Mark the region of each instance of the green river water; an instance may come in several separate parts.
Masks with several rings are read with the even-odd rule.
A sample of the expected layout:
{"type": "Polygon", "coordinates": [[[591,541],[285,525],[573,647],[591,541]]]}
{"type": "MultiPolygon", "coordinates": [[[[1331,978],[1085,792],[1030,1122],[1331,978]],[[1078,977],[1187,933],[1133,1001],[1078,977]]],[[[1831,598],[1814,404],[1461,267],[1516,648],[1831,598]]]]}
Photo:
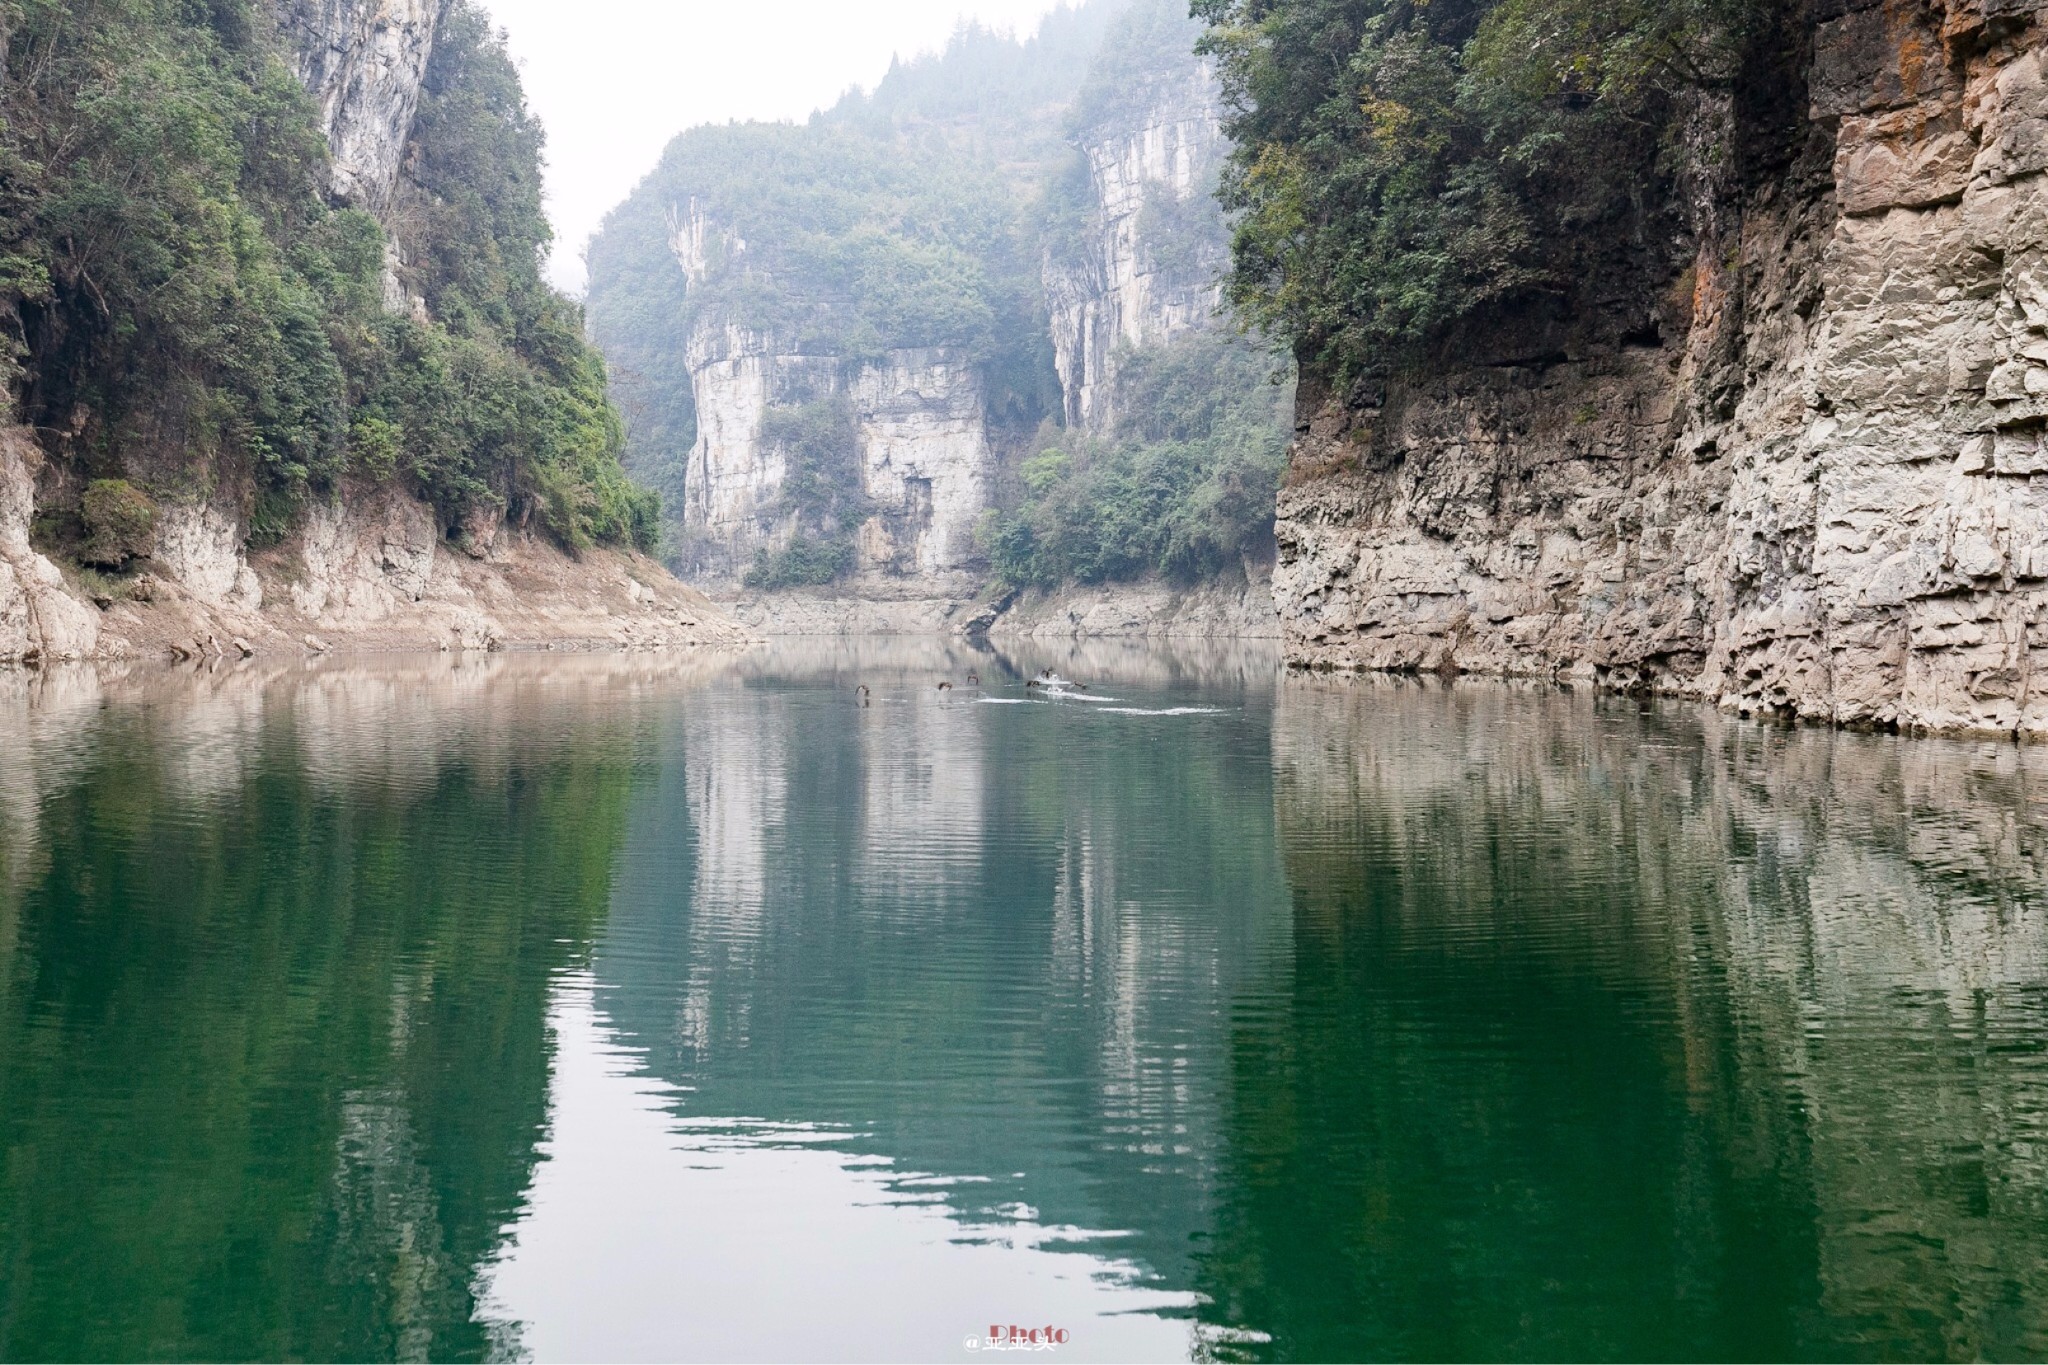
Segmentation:
{"type": "Polygon", "coordinates": [[[0,673],[0,1359],[992,1359],[991,1327],[1063,1331],[1051,1359],[2042,1359],[2048,1347],[2048,750],[1763,728],[1700,709],[1503,685],[1284,676],[1258,652],[1069,648],[982,653],[938,642],[880,640],[708,659],[500,656],[192,673],[0,673]],[[1096,681],[1096,702],[1029,702],[1017,679],[1047,664],[1096,681]],[[935,691],[977,667],[989,686],[935,691]]]}

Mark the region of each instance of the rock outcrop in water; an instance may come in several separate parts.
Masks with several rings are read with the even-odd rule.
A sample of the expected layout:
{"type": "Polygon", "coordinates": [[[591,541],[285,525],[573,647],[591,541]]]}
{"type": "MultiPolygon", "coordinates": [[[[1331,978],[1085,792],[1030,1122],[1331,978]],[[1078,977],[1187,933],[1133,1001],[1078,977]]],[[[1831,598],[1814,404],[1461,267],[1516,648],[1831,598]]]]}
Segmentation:
{"type": "Polygon", "coordinates": [[[35,507],[35,478],[42,465],[42,455],[31,434],[19,429],[0,429],[0,662],[41,658],[79,658],[92,654],[98,645],[99,623],[92,608],[69,591],[63,573],[31,544],[30,529],[35,507]]]}
{"type": "Polygon", "coordinates": [[[1702,697],[1737,710],[1860,725],[2048,736],[2048,347],[2048,11],[2028,0],[1954,0],[1918,7],[1853,1],[1821,7],[1806,75],[1807,148],[1784,173],[1717,209],[1724,228],[1704,241],[1695,267],[1660,303],[1662,327],[1617,326],[1615,345],[1557,356],[1501,338],[1499,352],[1361,398],[1305,382],[1290,479],[1281,496],[1276,590],[1294,659],[1302,664],[1539,675],[1702,697]]]}

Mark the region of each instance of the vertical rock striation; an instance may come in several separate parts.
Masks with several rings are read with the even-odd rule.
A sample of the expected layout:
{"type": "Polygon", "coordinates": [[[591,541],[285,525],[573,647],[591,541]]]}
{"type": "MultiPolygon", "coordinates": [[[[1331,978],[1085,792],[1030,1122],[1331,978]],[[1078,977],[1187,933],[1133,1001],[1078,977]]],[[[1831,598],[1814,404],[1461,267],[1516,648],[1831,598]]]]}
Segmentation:
{"type": "Polygon", "coordinates": [[[1224,150],[1219,91],[1211,64],[1190,59],[1161,72],[1134,105],[1112,104],[1081,130],[1076,141],[1087,168],[1090,196],[1073,239],[1048,249],[1044,274],[1054,353],[1068,425],[1094,431],[1106,430],[1112,415],[1115,370],[1120,351],[1163,342],[1212,324],[1220,303],[1218,281],[1227,261],[1227,238],[1212,199],[1224,150]]]}
{"type": "MultiPolygon", "coordinates": [[[[859,574],[869,579],[935,579],[963,568],[974,558],[973,527],[988,504],[993,468],[981,373],[960,353],[945,347],[895,349],[876,359],[812,352],[713,314],[694,327],[685,350],[698,429],[685,474],[685,566],[693,575],[716,582],[738,580],[758,552],[782,549],[799,531],[797,509],[790,503],[791,454],[765,432],[770,410],[827,401],[845,405],[863,515],[850,527],[859,574]]],[[[748,268],[746,242],[692,201],[669,214],[670,247],[686,281],[694,288],[728,270],[748,268]]]]}
{"type": "Polygon", "coordinates": [[[770,336],[725,322],[697,329],[689,344],[688,361],[696,410],[697,438],[689,456],[685,484],[686,570],[714,583],[739,580],[758,551],[780,549],[798,533],[798,515],[787,496],[792,470],[791,455],[763,432],[771,408],[836,400],[847,407],[858,460],[858,502],[867,512],[851,530],[858,574],[870,580],[919,578],[936,583],[975,559],[974,524],[990,503],[993,459],[986,421],[982,378],[975,366],[948,348],[899,349],[871,363],[784,349],[770,336]]]}
{"type": "Polygon", "coordinates": [[[332,192],[335,198],[385,216],[397,186],[444,0],[284,0],[279,9],[279,29],[296,56],[295,70],[315,101],[332,156],[332,192]]]}
{"type": "Polygon", "coordinates": [[[980,373],[961,356],[943,348],[893,350],[883,363],[862,366],[850,388],[861,455],[861,488],[876,513],[863,522],[856,544],[863,567],[887,567],[901,574],[935,578],[964,569],[976,556],[974,524],[990,503],[992,456],[980,373]]]}
{"type": "Polygon", "coordinates": [[[31,431],[19,426],[0,428],[0,662],[76,659],[91,656],[99,641],[98,613],[66,592],[64,576],[54,563],[31,546],[30,529],[34,514],[35,477],[44,459],[31,431]]]}
{"type": "MultiPolygon", "coordinates": [[[[857,483],[858,514],[829,529],[851,539],[857,590],[872,595],[971,593],[980,559],[974,527],[995,502],[999,467],[1046,411],[998,422],[991,417],[992,392],[1016,404],[1016,374],[996,375],[993,364],[946,345],[899,348],[876,354],[840,354],[798,328],[759,324],[715,307],[693,317],[683,347],[696,433],[683,467],[682,570],[699,581],[735,585],[757,559],[816,532],[790,498],[798,474],[790,453],[767,432],[771,412],[830,400],[844,405],[854,454],[841,477],[857,483]]],[[[1060,188],[1059,225],[1030,245],[1025,288],[1043,293],[1046,347],[1061,390],[1053,400],[1066,425],[1098,436],[1110,431],[1117,368],[1123,357],[1214,325],[1228,238],[1214,192],[1224,150],[1219,89],[1212,66],[1191,51],[1200,30],[1177,5],[1155,5],[1157,24],[1131,28],[1105,51],[1069,119],[1071,168],[1060,188]]],[[[803,277],[768,244],[750,245],[725,212],[679,190],[662,211],[667,246],[687,292],[744,283],[761,296],[808,304],[845,282],[803,277]]]]}
{"type": "Polygon", "coordinates": [[[1824,7],[1814,28],[1805,158],[1720,213],[1726,225],[1660,305],[1663,328],[1561,358],[1504,352],[1367,395],[1339,396],[1304,382],[1298,442],[1281,500],[1276,588],[1294,660],[1315,665],[1544,675],[1700,696],[1746,713],[1776,713],[1837,723],[2048,736],[2048,160],[2048,104],[2042,0],[1953,0],[1922,6],[1847,1],[1824,7]]]}

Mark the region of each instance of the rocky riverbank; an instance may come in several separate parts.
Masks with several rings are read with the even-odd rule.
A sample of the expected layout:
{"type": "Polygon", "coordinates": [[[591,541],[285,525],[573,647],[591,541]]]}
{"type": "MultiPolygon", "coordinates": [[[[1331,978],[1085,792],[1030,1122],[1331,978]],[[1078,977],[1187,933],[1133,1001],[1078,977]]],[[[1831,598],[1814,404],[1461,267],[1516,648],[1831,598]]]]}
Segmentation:
{"type": "Polygon", "coordinates": [[[206,504],[160,508],[153,554],[119,576],[88,575],[61,567],[31,543],[38,449],[27,432],[0,431],[0,663],[321,652],[332,650],[732,647],[752,638],[713,604],[643,554],[597,548],[573,557],[539,535],[481,522],[458,548],[442,537],[431,509],[394,489],[371,490],[312,508],[305,525],[278,545],[250,553],[240,524],[228,513],[206,504]]]}
{"type": "Polygon", "coordinates": [[[1167,639],[1278,640],[1281,632],[1268,578],[1256,571],[1250,578],[1234,576],[1190,586],[1155,579],[996,595],[972,585],[950,596],[878,595],[869,590],[810,590],[744,594],[718,602],[743,628],[771,638],[894,635],[974,635],[1042,641],[1092,639],[1167,639]]]}
{"type": "Polygon", "coordinates": [[[1700,697],[1734,710],[1855,725],[2048,737],[2048,178],[2048,95],[2040,4],[1961,0],[1921,8],[1853,2],[1824,10],[1813,30],[1805,152],[1781,175],[1726,206],[1683,290],[1662,301],[1663,325],[1565,355],[1504,351],[1369,395],[1336,395],[1305,380],[1291,472],[1281,496],[1276,594],[1292,661],[1306,665],[1544,676],[1700,697]]]}

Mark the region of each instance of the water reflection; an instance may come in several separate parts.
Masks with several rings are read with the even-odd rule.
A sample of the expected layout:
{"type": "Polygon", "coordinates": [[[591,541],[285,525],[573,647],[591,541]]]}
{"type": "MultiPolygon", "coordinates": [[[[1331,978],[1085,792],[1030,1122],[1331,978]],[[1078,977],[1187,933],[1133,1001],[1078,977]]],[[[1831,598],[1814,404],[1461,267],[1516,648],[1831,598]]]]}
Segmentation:
{"type": "Polygon", "coordinates": [[[583,959],[603,909],[632,779],[634,721],[608,707],[650,681],[629,671],[553,672],[432,662],[410,671],[0,675],[0,735],[6,735],[0,978],[0,1357],[32,1359],[475,1358],[498,1348],[500,1328],[475,1316],[470,1284],[530,1185],[547,1099],[546,1013],[553,974],[583,959]]]}
{"type": "Polygon", "coordinates": [[[1639,709],[1541,691],[1297,680],[1282,692],[1274,723],[1276,798],[1296,912],[1294,978],[1284,1011],[1237,1036],[1230,1206],[1204,1280],[1220,1303],[1275,1328],[1280,1351],[1303,1356],[1507,1356],[2037,1358],[2048,1346],[2043,1150],[2047,1028],[2041,869],[2048,753],[1757,728],[1689,708],[1639,709]]]}
{"type": "Polygon", "coordinates": [[[1067,1358],[2039,1358],[2048,1346],[2048,751],[1764,729],[1684,706],[1646,707],[1535,688],[1278,676],[1269,652],[1058,643],[1027,656],[897,637],[702,659],[539,657],[172,672],[0,674],[0,1358],[959,1357],[990,1322],[1059,1323],[1077,1333],[1067,1358]],[[1051,665],[1130,704],[1026,703],[1019,679],[1051,665]]]}
{"type": "Polygon", "coordinates": [[[824,1126],[724,1119],[676,1120],[690,1097],[644,1074],[641,1054],[625,1046],[592,1006],[587,981],[568,982],[556,1009],[562,1056],[554,1078],[555,1116],[528,1210],[483,1278],[490,1313],[528,1325],[520,1345],[542,1359],[871,1360],[975,1359],[989,1320],[1069,1323],[1080,1335],[1062,1358],[1119,1361],[1177,1360],[1188,1354],[1187,1295],[1132,1287],[1141,1268],[1063,1245],[1083,1232],[1016,1218],[964,1229],[946,1199],[954,1180],[911,1170],[862,1150],[862,1135],[824,1126]]]}
{"type": "MultiPolygon", "coordinates": [[[[662,741],[674,760],[637,816],[593,969],[596,1006],[676,1093],[676,1114],[819,1125],[919,1176],[923,1198],[947,1209],[964,1235],[1055,1227],[1103,1255],[1106,1275],[1184,1291],[1187,1246],[1207,1225],[1231,993],[1283,957],[1289,930],[1274,848],[1264,713],[1274,676],[1269,654],[1260,693],[1210,685],[1203,694],[1228,704],[1199,719],[1199,742],[1165,742],[1158,728],[1071,707],[985,705],[969,687],[942,695],[934,681],[979,670],[989,695],[1021,700],[1020,662],[899,638],[844,652],[788,646],[708,688],[662,741]],[[856,682],[872,688],[872,706],[854,705],[856,682]]],[[[1089,676],[1151,695],[1197,695],[1181,666],[1135,650],[1097,661],[1089,676]]],[[[921,1355],[957,1351],[957,1315],[927,1325],[921,1355]]]]}

